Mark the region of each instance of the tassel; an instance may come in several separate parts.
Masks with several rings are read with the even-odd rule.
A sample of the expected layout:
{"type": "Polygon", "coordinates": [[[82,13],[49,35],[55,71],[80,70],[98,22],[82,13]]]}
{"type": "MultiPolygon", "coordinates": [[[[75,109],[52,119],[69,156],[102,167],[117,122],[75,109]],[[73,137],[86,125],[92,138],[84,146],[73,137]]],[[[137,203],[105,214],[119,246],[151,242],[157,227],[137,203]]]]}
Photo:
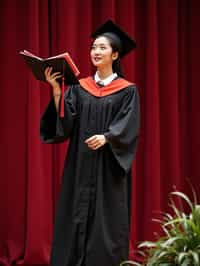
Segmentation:
{"type": "Polygon", "coordinates": [[[61,95],[61,104],[60,113],[60,117],[62,117],[63,119],[64,115],[64,77],[63,75],[62,80],[61,95]]]}
{"type": "Polygon", "coordinates": [[[63,67],[62,65],[63,71],[62,81],[61,90],[61,104],[60,113],[60,117],[63,118],[64,116],[64,90],[65,84],[64,83],[65,77],[64,79],[65,70],[64,72],[65,68],[64,70],[65,66],[63,62],[63,67]]]}

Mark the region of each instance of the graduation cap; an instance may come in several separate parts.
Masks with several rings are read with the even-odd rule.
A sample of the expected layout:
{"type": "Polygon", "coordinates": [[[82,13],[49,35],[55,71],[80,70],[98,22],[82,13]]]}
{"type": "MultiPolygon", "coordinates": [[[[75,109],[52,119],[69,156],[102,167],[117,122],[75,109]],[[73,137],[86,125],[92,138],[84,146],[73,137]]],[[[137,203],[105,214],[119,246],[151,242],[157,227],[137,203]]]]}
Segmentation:
{"type": "Polygon", "coordinates": [[[111,37],[113,34],[114,36],[114,38],[120,40],[121,47],[120,56],[121,57],[125,56],[126,55],[132,50],[135,48],[136,48],[136,42],[125,32],[117,25],[111,20],[108,20],[102,25],[94,32],[91,35],[93,39],[97,38],[99,36],[109,33],[111,37]]]}

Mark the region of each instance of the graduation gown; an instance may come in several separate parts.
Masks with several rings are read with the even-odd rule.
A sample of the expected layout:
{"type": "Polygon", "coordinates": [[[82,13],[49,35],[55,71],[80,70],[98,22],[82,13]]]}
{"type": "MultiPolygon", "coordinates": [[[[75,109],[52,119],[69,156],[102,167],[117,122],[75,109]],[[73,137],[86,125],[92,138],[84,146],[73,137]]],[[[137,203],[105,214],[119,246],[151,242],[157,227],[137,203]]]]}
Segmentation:
{"type": "Polygon", "coordinates": [[[60,117],[56,111],[53,98],[50,102],[42,116],[40,130],[42,141],[46,143],[58,143],[70,139],[68,150],[65,161],[60,192],[57,205],[53,237],[50,261],[50,266],[118,266],[123,261],[128,259],[129,229],[128,203],[129,199],[128,190],[132,161],[135,155],[138,138],[139,124],[139,98],[136,86],[132,84],[122,89],[111,84],[100,89],[89,80],[88,84],[83,83],[76,85],[71,85],[65,93],[64,98],[64,119],[60,117]],[[107,142],[104,146],[96,150],[89,149],[84,141],[95,134],[102,134],[106,136],[107,142]],[[98,96],[98,89],[101,91],[98,96]]]}

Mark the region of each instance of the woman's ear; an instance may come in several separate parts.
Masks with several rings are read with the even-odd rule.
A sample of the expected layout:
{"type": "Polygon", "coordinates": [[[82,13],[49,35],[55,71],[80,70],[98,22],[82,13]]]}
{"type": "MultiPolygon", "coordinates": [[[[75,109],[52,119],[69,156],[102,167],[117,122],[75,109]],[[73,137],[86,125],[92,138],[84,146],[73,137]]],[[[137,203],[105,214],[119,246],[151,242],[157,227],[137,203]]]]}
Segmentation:
{"type": "Polygon", "coordinates": [[[117,52],[113,52],[112,54],[112,58],[114,62],[117,58],[118,60],[119,54],[119,52],[115,51],[117,52]]]}

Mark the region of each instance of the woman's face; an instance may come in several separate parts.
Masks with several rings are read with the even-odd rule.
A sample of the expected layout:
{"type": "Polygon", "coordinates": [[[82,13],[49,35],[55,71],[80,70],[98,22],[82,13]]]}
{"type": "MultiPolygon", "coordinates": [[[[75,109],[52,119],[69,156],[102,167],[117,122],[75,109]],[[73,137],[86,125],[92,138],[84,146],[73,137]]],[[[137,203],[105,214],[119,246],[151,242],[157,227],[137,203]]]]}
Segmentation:
{"type": "Polygon", "coordinates": [[[91,60],[94,66],[98,68],[100,67],[107,66],[112,66],[113,60],[115,60],[117,58],[118,54],[118,52],[114,52],[113,54],[112,48],[107,38],[102,36],[103,37],[98,37],[94,42],[91,48],[90,54],[91,60]]]}

